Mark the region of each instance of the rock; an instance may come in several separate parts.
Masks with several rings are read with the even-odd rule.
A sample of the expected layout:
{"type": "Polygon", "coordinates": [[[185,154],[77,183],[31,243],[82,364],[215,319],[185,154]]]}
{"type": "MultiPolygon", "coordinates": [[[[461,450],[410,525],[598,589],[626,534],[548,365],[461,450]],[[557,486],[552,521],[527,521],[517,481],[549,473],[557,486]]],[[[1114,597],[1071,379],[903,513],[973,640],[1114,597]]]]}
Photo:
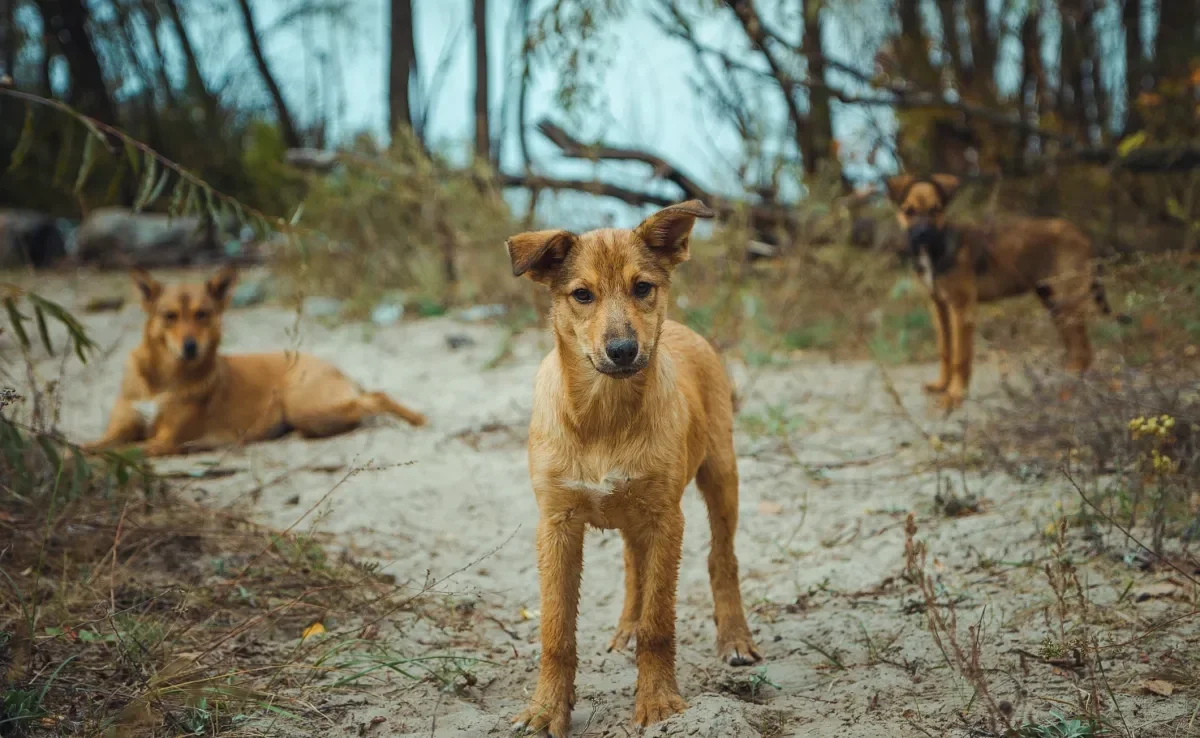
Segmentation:
{"type": "Polygon", "coordinates": [[[402,319],[405,311],[403,304],[386,303],[382,303],[375,306],[371,313],[370,320],[377,325],[382,326],[390,325],[397,322],[402,319]]]}
{"type": "Polygon", "coordinates": [[[302,314],[312,318],[333,317],[340,313],[342,305],[341,301],[335,298],[319,296],[305,297],[302,304],[302,314]]]}
{"type": "Polygon", "coordinates": [[[158,213],[135,213],[125,208],[99,208],[89,213],[74,236],[74,256],[80,262],[112,266],[129,264],[149,267],[218,262],[225,251],[221,236],[232,224],[210,228],[204,219],[195,216],[173,217],[158,213]]]}
{"type": "Polygon", "coordinates": [[[26,266],[41,268],[52,266],[67,256],[66,241],[58,223],[49,216],[29,210],[2,210],[0,214],[0,268],[12,268],[26,266]]]}
{"type": "Polygon", "coordinates": [[[475,305],[461,310],[456,313],[454,317],[458,320],[464,322],[480,322],[504,316],[507,312],[507,307],[502,304],[486,304],[482,305],[475,305]]]}
{"type": "Polygon", "coordinates": [[[266,280],[242,281],[237,285],[231,298],[231,306],[235,308],[242,308],[252,306],[264,302],[267,296],[266,280]]]}

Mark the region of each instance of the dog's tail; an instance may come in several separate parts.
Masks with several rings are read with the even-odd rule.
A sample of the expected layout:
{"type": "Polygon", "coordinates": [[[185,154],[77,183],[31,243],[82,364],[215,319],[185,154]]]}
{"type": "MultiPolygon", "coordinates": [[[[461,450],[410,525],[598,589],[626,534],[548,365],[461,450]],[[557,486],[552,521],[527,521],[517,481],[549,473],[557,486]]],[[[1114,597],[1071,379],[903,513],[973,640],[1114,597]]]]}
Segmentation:
{"type": "Polygon", "coordinates": [[[1091,294],[1097,306],[1104,315],[1114,317],[1120,324],[1128,324],[1132,322],[1132,318],[1126,313],[1114,314],[1108,301],[1105,289],[1100,279],[1099,270],[1093,278],[1091,285],[1091,294]]]}

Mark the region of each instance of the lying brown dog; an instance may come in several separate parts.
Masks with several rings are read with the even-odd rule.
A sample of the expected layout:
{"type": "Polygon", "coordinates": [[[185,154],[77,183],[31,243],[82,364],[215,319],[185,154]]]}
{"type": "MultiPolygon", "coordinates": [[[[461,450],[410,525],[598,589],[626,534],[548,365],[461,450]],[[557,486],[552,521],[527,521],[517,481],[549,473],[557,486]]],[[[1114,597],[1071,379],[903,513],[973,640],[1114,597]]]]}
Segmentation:
{"type": "Polygon", "coordinates": [[[1067,371],[1082,373],[1091,365],[1092,353],[1087,333],[1087,312],[1093,301],[1106,316],[1112,312],[1092,261],[1092,244],[1080,230],[1064,219],[1014,218],[996,220],[987,225],[961,225],[947,223],[946,210],[961,184],[954,175],[936,174],[924,178],[907,175],[893,177],[887,181],[888,195],[897,208],[897,219],[906,232],[909,249],[915,268],[929,292],[940,356],[939,380],[926,385],[927,392],[942,393],[941,404],[948,409],[961,404],[970,380],[973,336],[977,304],[1035,292],[1050,313],[1067,351],[1067,371]]]}
{"type": "Polygon", "coordinates": [[[558,738],[567,737],[575,698],[576,628],[586,526],[620,529],[625,543],[625,605],[610,647],[620,649],[635,637],[638,669],[635,720],[645,726],[687,708],[678,690],[675,672],[676,593],[684,527],[681,500],[685,487],[694,477],[708,507],[712,541],[708,565],[714,598],[718,653],[731,664],[749,664],[759,659],[742,607],[734,545],[738,513],[738,475],[732,437],[732,393],[721,363],[712,346],[690,329],[666,319],[670,278],[674,267],[689,257],[689,236],[695,219],[714,215],[698,200],[660,210],[633,230],[604,229],[577,235],[561,229],[519,234],[506,241],[514,275],[525,275],[551,289],[554,350],[545,358],[537,375],[529,441],[530,474],[539,509],[537,549],[541,594],[541,672],[531,705],[513,721],[530,732],[545,729],[558,738]]]}
{"type": "Polygon", "coordinates": [[[203,283],[164,286],[139,269],[132,272],[146,315],[142,341],[129,357],[118,398],[103,438],[82,448],[91,452],[132,444],[149,457],[274,438],[295,430],[307,436],[327,436],[351,430],[370,416],[391,414],[418,426],[426,422],[423,416],[398,404],[383,392],[365,392],[329,363],[311,356],[287,352],[225,356],[218,354],[222,320],[237,273],[228,267],[203,283]]]}

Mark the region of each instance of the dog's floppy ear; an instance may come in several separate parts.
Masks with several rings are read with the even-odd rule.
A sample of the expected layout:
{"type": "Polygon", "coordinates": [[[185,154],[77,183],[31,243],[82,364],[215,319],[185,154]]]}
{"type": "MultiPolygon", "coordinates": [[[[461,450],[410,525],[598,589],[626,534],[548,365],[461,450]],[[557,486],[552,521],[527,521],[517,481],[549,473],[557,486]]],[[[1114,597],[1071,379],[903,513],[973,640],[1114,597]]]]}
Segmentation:
{"type": "Polygon", "coordinates": [[[686,260],[689,256],[689,244],[691,231],[696,218],[712,219],[716,214],[700,200],[690,200],[678,204],[669,206],[651,215],[634,229],[634,233],[646,243],[650,248],[669,256],[673,265],[686,260]]]}
{"type": "Polygon", "coordinates": [[[517,234],[506,240],[505,245],[511,261],[513,275],[518,277],[524,275],[536,282],[547,283],[553,278],[555,272],[577,241],[577,236],[568,230],[543,230],[517,234]]]}
{"type": "Polygon", "coordinates": [[[956,176],[949,174],[934,174],[930,176],[930,180],[936,184],[944,196],[944,200],[943,205],[947,205],[955,196],[961,186],[961,180],[956,176]]]}
{"type": "Polygon", "coordinates": [[[161,295],[163,291],[163,285],[151,277],[147,271],[141,268],[135,268],[131,270],[131,277],[142,299],[143,307],[147,309],[154,304],[161,295]]]}
{"type": "Polygon", "coordinates": [[[227,306],[231,295],[231,289],[237,278],[237,269],[230,264],[222,268],[205,282],[205,288],[209,295],[223,308],[227,306]]]}
{"type": "Polygon", "coordinates": [[[891,177],[886,181],[886,186],[888,197],[895,205],[901,205],[909,190],[916,180],[915,176],[905,174],[891,177]]]}

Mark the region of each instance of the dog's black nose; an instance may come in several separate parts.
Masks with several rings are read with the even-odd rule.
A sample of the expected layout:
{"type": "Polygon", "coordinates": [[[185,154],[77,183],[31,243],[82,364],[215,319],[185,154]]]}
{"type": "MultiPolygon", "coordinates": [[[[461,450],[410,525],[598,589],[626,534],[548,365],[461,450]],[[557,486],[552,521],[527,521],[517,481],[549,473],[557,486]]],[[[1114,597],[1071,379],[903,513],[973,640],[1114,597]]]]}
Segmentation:
{"type": "Polygon", "coordinates": [[[937,231],[936,227],[931,222],[918,222],[909,227],[908,232],[908,236],[910,244],[927,244],[936,239],[937,231]]]}
{"type": "Polygon", "coordinates": [[[198,346],[196,340],[191,337],[187,337],[182,344],[182,350],[183,358],[190,360],[196,358],[198,351],[198,346]]]}
{"type": "Polygon", "coordinates": [[[639,348],[636,339],[626,338],[610,340],[605,347],[606,356],[617,366],[626,367],[632,364],[637,357],[639,348]]]}

